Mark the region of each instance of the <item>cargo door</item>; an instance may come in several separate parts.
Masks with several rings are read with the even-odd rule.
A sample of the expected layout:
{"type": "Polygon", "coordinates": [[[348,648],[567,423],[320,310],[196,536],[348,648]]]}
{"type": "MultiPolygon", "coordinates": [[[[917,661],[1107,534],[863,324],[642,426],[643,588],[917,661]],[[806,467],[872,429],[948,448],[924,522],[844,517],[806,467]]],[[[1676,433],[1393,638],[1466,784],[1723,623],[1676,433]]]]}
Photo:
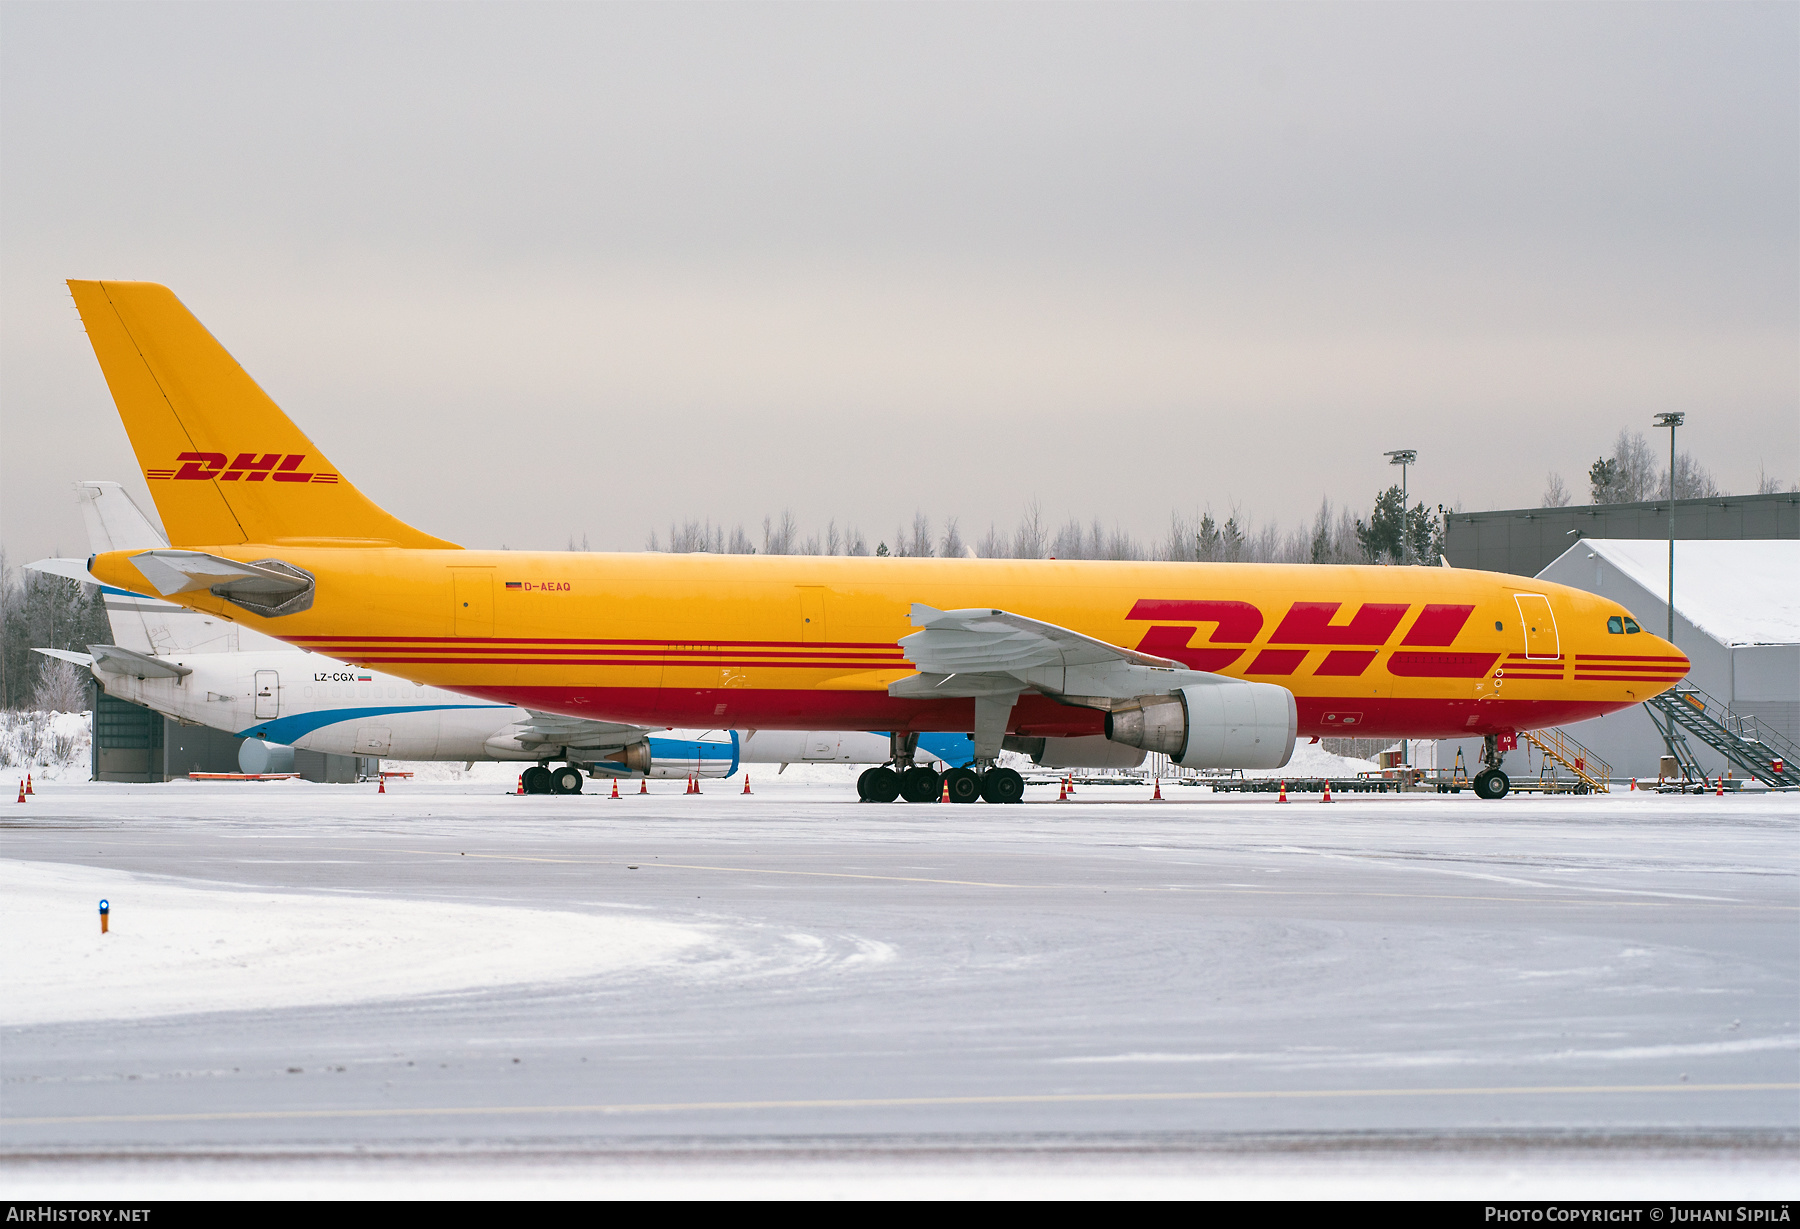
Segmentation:
{"type": "Polygon", "coordinates": [[[1515,599],[1520,613],[1527,659],[1555,660],[1560,656],[1559,639],[1550,604],[1546,596],[1539,594],[1516,594],[1515,599]]]}
{"type": "Polygon", "coordinates": [[[838,735],[834,732],[809,732],[804,736],[803,756],[806,761],[828,761],[836,759],[838,754],[838,735]]]}
{"type": "Polygon", "coordinates": [[[799,590],[801,613],[801,641],[806,644],[822,643],[826,640],[825,589],[819,586],[800,586],[799,590]]]}
{"type": "Polygon", "coordinates": [[[277,671],[255,671],[254,680],[254,716],[257,721],[273,719],[279,716],[279,685],[277,671]]]}
{"type": "Polygon", "coordinates": [[[453,580],[453,634],[457,636],[488,637],[493,636],[494,624],[492,568],[451,568],[453,580]]]}

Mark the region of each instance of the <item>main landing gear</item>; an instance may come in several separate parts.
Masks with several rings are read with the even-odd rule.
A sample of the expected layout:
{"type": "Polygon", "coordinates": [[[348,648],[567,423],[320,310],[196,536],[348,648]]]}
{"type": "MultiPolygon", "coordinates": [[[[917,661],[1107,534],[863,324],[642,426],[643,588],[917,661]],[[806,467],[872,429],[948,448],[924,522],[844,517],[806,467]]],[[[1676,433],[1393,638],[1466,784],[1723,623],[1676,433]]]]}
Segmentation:
{"type": "Polygon", "coordinates": [[[857,788],[860,801],[885,803],[901,799],[915,803],[927,803],[941,800],[947,795],[952,803],[975,803],[978,799],[993,803],[1014,803],[1022,801],[1024,783],[1020,774],[1009,768],[989,767],[983,772],[971,767],[952,768],[941,775],[930,767],[916,766],[897,771],[894,767],[883,765],[866,770],[858,779],[857,788]]]}
{"type": "Polygon", "coordinates": [[[569,763],[553,769],[546,765],[533,765],[524,771],[521,778],[524,792],[528,794],[580,794],[583,784],[583,773],[575,766],[569,763]]]}
{"type": "Polygon", "coordinates": [[[1491,734],[1485,737],[1482,758],[1485,768],[1474,776],[1472,783],[1475,793],[1481,798],[1495,800],[1505,797],[1510,789],[1510,780],[1500,769],[1505,754],[1498,750],[1498,738],[1491,734]]]}
{"type": "Polygon", "coordinates": [[[860,801],[886,803],[901,799],[916,803],[930,803],[946,798],[953,803],[972,803],[980,799],[993,803],[1015,803],[1022,800],[1024,785],[1022,777],[1014,770],[991,766],[957,767],[940,774],[931,768],[912,763],[917,743],[917,734],[892,736],[893,764],[868,769],[858,777],[857,788],[860,801]]]}

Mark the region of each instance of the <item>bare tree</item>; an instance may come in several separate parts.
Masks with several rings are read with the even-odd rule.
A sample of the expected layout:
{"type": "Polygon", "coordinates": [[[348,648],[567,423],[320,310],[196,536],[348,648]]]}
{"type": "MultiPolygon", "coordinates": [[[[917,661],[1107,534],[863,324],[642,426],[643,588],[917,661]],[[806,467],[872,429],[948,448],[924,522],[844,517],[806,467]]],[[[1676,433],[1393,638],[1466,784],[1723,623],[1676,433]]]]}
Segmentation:
{"type": "Polygon", "coordinates": [[[1041,507],[1035,498],[1027,507],[1015,532],[1011,557],[1023,559],[1041,559],[1048,553],[1049,539],[1043,523],[1041,507]]]}
{"type": "MultiPolygon", "coordinates": [[[[1675,458],[1673,490],[1675,499],[1713,498],[1722,493],[1709,472],[1688,453],[1682,452],[1675,458]]],[[[1670,488],[1666,469],[1657,493],[1666,494],[1670,488]]]]}
{"type": "Polygon", "coordinates": [[[796,553],[795,549],[798,527],[790,510],[783,509],[779,524],[773,524],[770,517],[765,516],[763,527],[763,553],[767,555],[787,555],[796,553]]]}
{"type": "Polygon", "coordinates": [[[960,536],[958,518],[953,516],[946,519],[945,533],[940,546],[940,556],[948,558],[963,557],[967,552],[967,548],[960,536]]]}
{"type": "Polygon", "coordinates": [[[896,532],[894,554],[898,557],[930,557],[934,555],[931,530],[929,518],[921,511],[915,514],[910,533],[902,529],[896,532]]]}
{"type": "Polygon", "coordinates": [[[53,658],[41,667],[37,683],[33,693],[33,708],[47,712],[80,712],[86,710],[86,672],[79,670],[70,662],[53,658]]]}
{"type": "Polygon", "coordinates": [[[990,523],[990,528],[977,545],[975,550],[979,558],[1011,558],[1011,541],[994,524],[990,523]]]}
{"type": "Polygon", "coordinates": [[[1541,506],[1547,508],[1559,508],[1568,506],[1573,500],[1559,472],[1550,472],[1547,477],[1546,487],[1541,500],[1541,506]]]}

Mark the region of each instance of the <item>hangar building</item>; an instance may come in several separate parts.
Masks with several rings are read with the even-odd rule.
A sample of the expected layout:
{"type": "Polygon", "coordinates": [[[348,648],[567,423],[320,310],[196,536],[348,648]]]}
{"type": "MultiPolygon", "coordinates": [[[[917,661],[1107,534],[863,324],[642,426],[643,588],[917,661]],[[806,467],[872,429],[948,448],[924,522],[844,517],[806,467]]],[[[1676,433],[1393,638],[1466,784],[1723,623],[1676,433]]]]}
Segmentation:
{"type": "MultiPolygon", "coordinates": [[[[1747,719],[1790,742],[1800,742],[1800,540],[1677,540],[1675,558],[1675,643],[1693,662],[1687,680],[1729,707],[1732,717],[1747,719]]],[[[1667,626],[1669,545],[1667,539],[1580,539],[1538,573],[1541,578],[1612,598],[1630,610],[1647,630],[1662,634],[1667,626]]],[[[1613,776],[1655,777],[1666,746],[1648,711],[1643,705],[1567,727],[1568,732],[1611,766],[1613,776]]],[[[1451,765],[1459,748],[1468,764],[1478,761],[1478,740],[1448,740],[1438,746],[1439,765],[1451,765]]],[[[1727,768],[1724,757],[1705,746],[1695,746],[1696,757],[1710,776],[1727,768]]],[[[1523,775],[1523,752],[1508,756],[1509,775],[1523,775]]]]}

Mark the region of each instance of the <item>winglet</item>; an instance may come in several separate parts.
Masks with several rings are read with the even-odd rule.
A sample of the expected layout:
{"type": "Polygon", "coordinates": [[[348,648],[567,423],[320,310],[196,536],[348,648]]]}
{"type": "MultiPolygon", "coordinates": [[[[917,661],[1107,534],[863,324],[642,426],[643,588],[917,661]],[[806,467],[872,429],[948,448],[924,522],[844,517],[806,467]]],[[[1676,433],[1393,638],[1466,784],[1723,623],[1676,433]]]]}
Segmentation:
{"type": "Polygon", "coordinates": [[[242,544],[391,547],[456,549],[455,544],[418,531],[376,506],[347,480],[169,290],[154,283],[71,280],[68,284],[171,541],[178,546],[216,546],[242,544]]]}

